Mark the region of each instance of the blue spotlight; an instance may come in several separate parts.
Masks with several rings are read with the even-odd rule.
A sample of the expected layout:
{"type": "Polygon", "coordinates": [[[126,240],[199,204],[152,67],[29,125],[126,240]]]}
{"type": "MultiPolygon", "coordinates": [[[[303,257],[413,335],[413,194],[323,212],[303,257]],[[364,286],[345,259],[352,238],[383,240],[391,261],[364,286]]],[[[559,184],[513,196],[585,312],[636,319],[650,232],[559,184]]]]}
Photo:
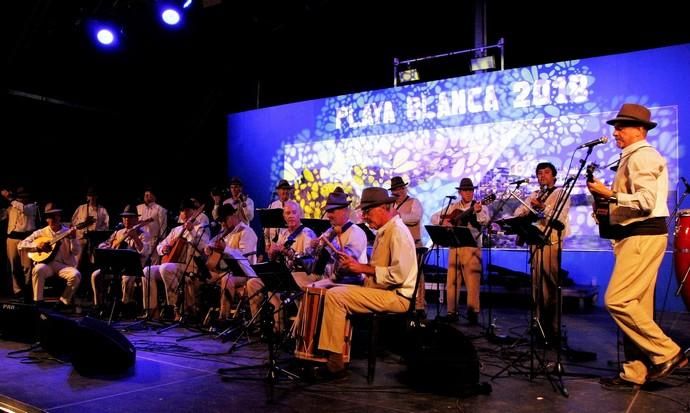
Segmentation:
{"type": "Polygon", "coordinates": [[[181,16],[180,12],[176,9],[172,7],[164,7],[161,13],[161,18],[166,25],[174,26],[178,24],[181,20],[181,16]]]}
{"type": "Polygon", "coordinates": [[[112,22],[108,22],[93,20],[87,22],[87,29],[90,37],[98,47],[110,49],[117,49],[121,40],[120,37],[122,33],[120,26],[112,22]]]}

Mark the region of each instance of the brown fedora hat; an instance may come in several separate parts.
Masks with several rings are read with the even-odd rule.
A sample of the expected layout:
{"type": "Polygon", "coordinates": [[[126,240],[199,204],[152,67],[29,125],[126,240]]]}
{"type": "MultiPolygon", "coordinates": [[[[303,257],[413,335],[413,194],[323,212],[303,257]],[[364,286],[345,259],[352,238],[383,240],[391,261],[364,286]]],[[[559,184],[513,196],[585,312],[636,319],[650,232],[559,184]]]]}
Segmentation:
{"type": "Polygon", "coordinates": [[[469,178],[462,178],[460,182],[460,186],[455,188],[458,190],[473,190],[477,188],[473,185],[473,181],[469,178]]]}
{"type": "Polygon", "coordinates": [[[651,130],[657,126],[657,123],[651,121],[651,114],[648,108],[641,105],[630,103],[624,103],[621,107],[616,117],[605,122],[610,125],[617,123],[638,124],[644,126],[647,130],[651,130]]]}
{"type": "Polygon", "coordinates": [[[325,211],[330,211],[347,207],[350,205],[350,201],[347,198],[347,194],[345,194],[341,187],[337,187],[334,191],[329,194],[327,200],[325,207],[325,211]]]}
{"type": "Polygon", "coordinates": [[[360,203],[357,209],[366,209],[375,207],[380,205],[393,203],[397,199],[388,195],[388,190],[378,187],[371,187],[364,189],[362,194],[360,203]]]}
{"type": "Polygon", "coordinates": [[[48,202],[45,206],[44,211],[45,216],[50,216],[50,215],[62,213],[63,210],[59,208],[52,202],[48,202]]]}
{"type": "Polygon", "coordinates": [[[389,190],[393,190],[400,187],[406,186],[409,184],[406,182],[404,182],[403,178],[399,176],[395,176],[391,178],[390,186],[389,190]]]}

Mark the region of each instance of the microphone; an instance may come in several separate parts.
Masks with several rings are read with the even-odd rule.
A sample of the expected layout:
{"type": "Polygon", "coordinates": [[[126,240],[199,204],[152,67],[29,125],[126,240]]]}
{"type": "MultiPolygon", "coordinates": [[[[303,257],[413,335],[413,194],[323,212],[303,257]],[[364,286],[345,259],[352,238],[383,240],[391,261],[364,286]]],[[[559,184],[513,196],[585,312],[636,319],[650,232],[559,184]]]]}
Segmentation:
{"type": "Polygon", "coordinates": [[[681,180],[685,186],[686,189],[685,190],[686,193],[690,193],[690,185],[684,177],[680,177],[681,180]]]}
{"type": "Polygon", "coordinates": [[[529,178],[523,178],[518,180],[510,182],[509,181],[509,185],[513,185],[514,184],[519,186],[520,185],[524,183],[529,183],[529,178]]]}
{"type": "Polygon", "coordinates": [[[454,199],[453,200],[457,198],[457,196],[453,195],[449,195],[447,196],[446,197],[446,198],[450,199],[454,199]]]}
{"type": "Polygon", "coordinates": [[[608,142],[608,138],[607,136],[603,136],[599,138],[585,143],[577,147],[577,149],[588,148],[590,148],[599,144],[607,143],[608,142]]]}

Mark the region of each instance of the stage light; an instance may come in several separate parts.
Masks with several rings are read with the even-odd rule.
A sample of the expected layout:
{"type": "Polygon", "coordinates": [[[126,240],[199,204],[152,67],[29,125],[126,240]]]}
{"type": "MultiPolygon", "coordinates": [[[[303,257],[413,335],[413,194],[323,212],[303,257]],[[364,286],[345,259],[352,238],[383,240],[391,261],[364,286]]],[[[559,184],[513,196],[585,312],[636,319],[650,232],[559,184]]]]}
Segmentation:
{"type": "Polygon", "coordinates": [[[180,12],[176,9],[170,6],[163,8],[161,14],[161,18],[163,22],[171,26],[177,25],[181,21],[181,16],[180,12]]]}
{"type": "Polygon", "coordinates": [[[471,59],[471,69],[473,72],[487,70],[495,68],[495,62],[494,57],[490,55],[490,56],[479,57],[471,59]]]}
{"type": "Polygon", "coordinates": [[[121,26],[111,21],[95,20],[88,20],[86,28],[89,36],[96,46],[106,49],[114,49],[118,47],[121,41],[121,37],[123,33],[121,26]]]}
{"type": "Polygon", "coordinates": [[[418,71],[414,68],[408,68],[407,70],[401,71],[398,74],[400,83],[405,83],[414,81],[418,81],[420,79],[418,71]]]}

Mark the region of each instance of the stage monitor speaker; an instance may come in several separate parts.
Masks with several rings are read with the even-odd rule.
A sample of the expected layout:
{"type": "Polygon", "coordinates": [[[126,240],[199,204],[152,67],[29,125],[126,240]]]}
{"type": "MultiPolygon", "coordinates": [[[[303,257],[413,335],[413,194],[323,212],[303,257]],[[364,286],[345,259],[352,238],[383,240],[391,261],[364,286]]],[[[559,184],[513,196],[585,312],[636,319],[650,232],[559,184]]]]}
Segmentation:
{"type": "Polygon", "coordinates": [[[71,361],[76,371],[83,375],[119,374],[125,372],[135,364],[136,350],[126,337],[106,323],[99,320],[87,317],[78,320],[69,318],[59,314],[47,312],[40,314],[39,332],[41,345],[50,355],[64,361],[71,361]]]}
{"type": "Polygon", "coordinates": [[[35,343],[38,339],[38,323],[39,311],[34,305],[11,302],[2,302],[0,305],[0,338],[15,341],[27,343],[35,343]]]}
{"type": "Polygon", "coordinates": [[[79,333],[72,359],[73,366],[81,375],[116,374],[122,373],[134,366],[136,358],[136,349],[124,335],[104,322],[90,317],[84,317],[79,322],[79,333]]]}
{"type": "Polygon", "coordinates": [[[406,358],[408,365],[408,380],[412,386],[422,391],[451,395],[487,394],[491,392],[491,387],[488,383],[479,384],[479,373],[480,365],[477,353],[471,341],[467,338],[457,329],[445,323],[435,322],[430,322],[409,330],[412,336],[410,342],[412,346],[407,353],[406,358]]]}

